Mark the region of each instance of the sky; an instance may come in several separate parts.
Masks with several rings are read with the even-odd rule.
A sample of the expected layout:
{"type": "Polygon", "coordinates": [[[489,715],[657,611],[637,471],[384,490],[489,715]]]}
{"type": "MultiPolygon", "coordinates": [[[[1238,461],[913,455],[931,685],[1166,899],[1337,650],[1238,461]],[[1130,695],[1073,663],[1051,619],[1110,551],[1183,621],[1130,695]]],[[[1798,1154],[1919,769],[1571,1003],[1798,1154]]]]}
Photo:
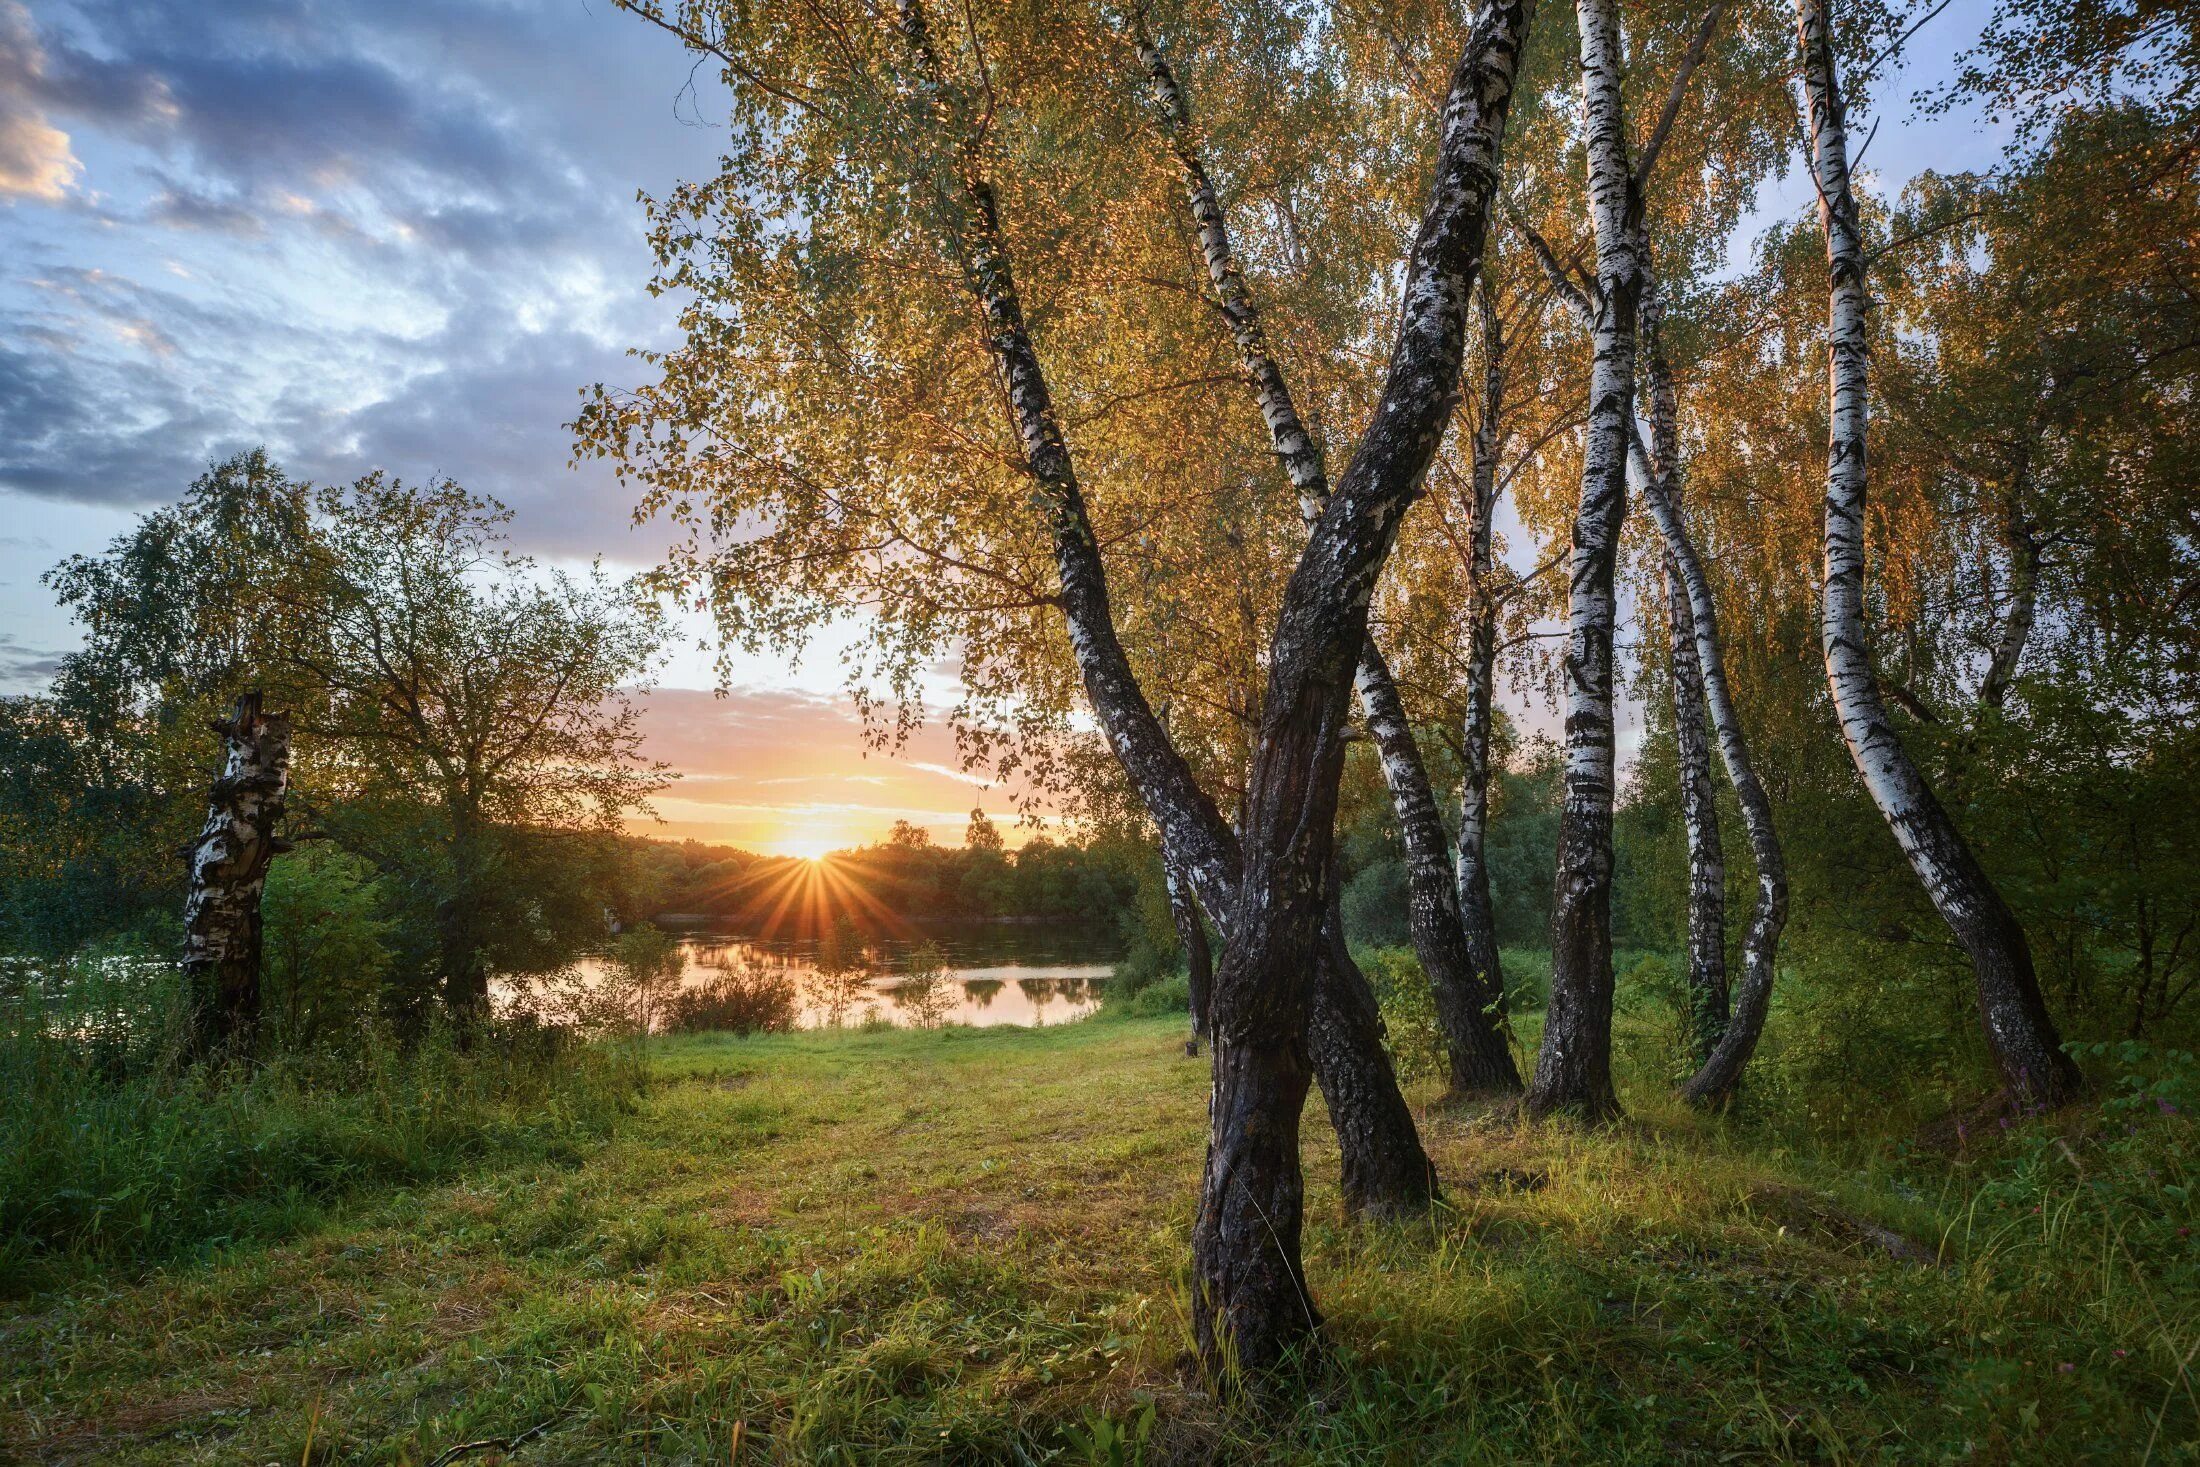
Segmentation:
{"type": "MultiPolygon", "coordinates": [[[[331,482],[381,468],[411,480],[445,474],[512,507],[517,547],[550,563],[638,569],[654,562],[664,533],[631,524],[631,496],[597,465],[571,466],[567,431],[584,384],[639,381],[628,349],[670,343],[676,302],[647,295],[651,264],[636,196],[715,171],[725,91],[666,36],[595,0],[0,0],[0,693],[34,690],[77,638],[38,578],[64,555],[98,549],[150,507],[174,499],[211,460],[263,443],[297,476],[331,482]]],[[[664,833],[800,854],[877,838],[898,818],[956,840],[974,803],[1006,817],[1009,801],[958,772],[951,737],[932,725],[895,759],[866,751],[830,639],[797,664],[736,657],[724,691],[692,634],[682,637],[647,704],[650,748],[685,776],[658,803],[664,833]]],[[[1977,115],[1917,119],[1899,98],[1937,79],[1986,18],[1984,0],[1958,0],[1921,32],[1866,163],[1890,187],[1925,167],[1991,167],[2004,132],[1977,115]]],[[[1758,222],[1791,216],[1809,204],[1808,181],[1793,173],[1763,191],[1758,222]]],[[[1515,705],[1532,726],[1549,726],[1549,709],[1515,705]]]]}

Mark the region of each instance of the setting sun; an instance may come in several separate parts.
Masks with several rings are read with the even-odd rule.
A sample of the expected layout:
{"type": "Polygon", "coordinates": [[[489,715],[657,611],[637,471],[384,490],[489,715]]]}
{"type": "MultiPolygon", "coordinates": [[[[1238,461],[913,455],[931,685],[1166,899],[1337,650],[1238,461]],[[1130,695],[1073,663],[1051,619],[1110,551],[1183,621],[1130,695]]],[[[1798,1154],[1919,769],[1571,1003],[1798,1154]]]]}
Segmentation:
{"type": "Polygon", "coordinates": [[[774,853],[819,863],[837,847],[832,838],[822,835],[803,834],[792,836],[774,843],[774,853]]]}

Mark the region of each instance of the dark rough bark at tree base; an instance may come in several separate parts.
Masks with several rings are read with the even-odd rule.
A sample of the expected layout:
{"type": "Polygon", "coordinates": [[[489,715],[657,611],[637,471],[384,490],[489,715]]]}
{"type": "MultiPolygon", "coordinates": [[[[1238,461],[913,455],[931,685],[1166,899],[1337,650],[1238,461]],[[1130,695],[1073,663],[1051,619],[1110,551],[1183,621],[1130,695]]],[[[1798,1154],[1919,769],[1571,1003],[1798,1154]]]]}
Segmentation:
{"type": "Polygon", "coordinates": [[[193,1005],[193,1051],[201,1059],[250,1053],[261,1016],[262,898],[269,861],[285,847],[273,833],[284,811],[290,748],[289,715],[263,713],[258,692],[238,698],[229,717],[210,725],[223,739],[223,766],[213,782],[207,819],[190,849],[189,887],[185,905],[183,971],[193,1005]]]}
{"type": "Polygon", "coordinates": [[[1321,1324],[1301,1267],[1302,1178],[1299,1162],[1299,1119],[1311,1077],[1306,1051],[1288,1036],[1218,1032],[1213,1037],[1214,1090],[1210,1099],[1211,1135],[1192,1240],[1195,1338],[1198,1353],[1208,1372],[1241,1382],[1273,1371],[1310,1346],[1321,1324]]]}
{"type": "Polygon", "coordinates": [[[1571,827],[1573,843],[1560,849],[1561,890],[1553,904],[1553,977],[1534,1081],[1526,1097],[1527,1113],[1538,1119],[1561,1114],[1600,1124],[1622,1114],[1611,1077],[1612,957],[1609,902],[1611,817],[1607,809],[1600,824],[1593,811],[1575,814],[1571,827]],[[1573,975],[1562,984],[1559,974],[1573,975]]]}
{"type": "Polygon", "coordinates": [[[1344,1210],[1349,1217],[1385,1220],[1423,1215],[1440,1194],[1435,1174],[1398,1085],[1383,1042],[1383,1024],[1373,991],[1347,949],[1340,905],[1341,883],[1333,876],[1321,946],[1322,967],[1316,979],[1308,1032],[1309,1056],[1339,1142],[1344,1210]]]}

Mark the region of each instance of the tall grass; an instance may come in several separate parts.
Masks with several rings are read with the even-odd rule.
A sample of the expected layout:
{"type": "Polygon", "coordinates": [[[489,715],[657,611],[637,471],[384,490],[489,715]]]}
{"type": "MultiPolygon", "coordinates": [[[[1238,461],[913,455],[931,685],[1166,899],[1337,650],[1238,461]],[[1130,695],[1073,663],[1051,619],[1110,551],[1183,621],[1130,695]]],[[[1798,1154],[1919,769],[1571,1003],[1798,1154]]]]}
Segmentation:
{"type": "Polygon", "coordinates": [[[75,1268],[128,1272],[295,1232],[334,1200],[364,1188],[428,1181],[480,1162],[575,1157],[633,1101],[642,1077],[638,1059],[621,1046],[574,1042],[566,1032],[523,1023],[489,1031],[462,1050],[441,1032],[403,1045],[385,1028],[363,1023],[324,1048],[216,1070],[181,1062],[184,1005],[172,967],[110,950],[81,957],[56,970],[13,972],[0,1007],[0,1293],[20,1293],[75,1268]]]}

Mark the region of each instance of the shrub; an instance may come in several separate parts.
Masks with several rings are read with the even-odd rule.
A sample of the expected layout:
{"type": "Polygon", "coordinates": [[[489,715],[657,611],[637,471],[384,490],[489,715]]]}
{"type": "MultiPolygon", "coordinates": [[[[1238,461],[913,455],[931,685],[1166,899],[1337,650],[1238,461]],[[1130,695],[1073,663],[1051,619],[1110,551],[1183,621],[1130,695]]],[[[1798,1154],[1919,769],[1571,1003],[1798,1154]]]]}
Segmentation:
{"type": "Polygon", "coordinates": [[[946,971],[945,957],[935,944],[927,942],[910,952],[906,974],[890,993],[895,1007],[908,1014],[914,1027],[929,1029],[941,1027],[955,1007],[956,997],[946,971]]]}
{"type": "Polygon", "coordinates": [[[1385,1030],[1385,1042],[1400,1082],[1448,1074],[1443,1034],[1438,1021],[1431,986],[1424,970],[1410,948],[1384,947],[1359,955],[1359,960],[1377,1000],[1385,1030]]]}
{"type": "Polygon", "coordinates": [[[678,939],[645,921],[621,933],[614,944],[603,974],[604,985],[614,991],[631,1012],[631,1022],[644,1034],[660,1028],[677,1029],[673,1014],[681,996],[678,984],[686,968],[687,956],[678,939]]]}
{"type": "Polygon", "coordinates": [[[799,996],[794,979],[782,971],[751,963],[721,968],[714,977],[670,992],[658,1005],[659,1026],[668,1032],[683,1033],[714,1031],[742,1034],[786,1032],[795,1028],[799,1013],[799,996]]]}
{"type": "Polygon", "coordinates": [[[283,1050],[308,1048],[349,1030],[379,1007],[384,978],[392,965],[396,923],[384,915],[386,894],[363,859],[325,843],[311,843],[270,867],[264,892],[263,1035],[283,1050]]]}
{"type": "Polygon", "coordinates": [[[1105,998],[1110,1001],[1124,1001],[1152,985],[1166,979],[1178,970],[1182,955],[1173,949],[1162,949],[1143,939],[1135,940],[1114,966],[1106,984],[1105,998]]]}
{"type": "Polygon", "coordinates": [[[1150,983],[1132,992],[1119,996],[1112,987],[1104,994],[1103,1002],[1108,1010],[1128,1017],[1156,1017],[1174,1015],[1188,1019],[1190,999],[1188,978],[1182,974],[1175,974],[1150,983]]]}

